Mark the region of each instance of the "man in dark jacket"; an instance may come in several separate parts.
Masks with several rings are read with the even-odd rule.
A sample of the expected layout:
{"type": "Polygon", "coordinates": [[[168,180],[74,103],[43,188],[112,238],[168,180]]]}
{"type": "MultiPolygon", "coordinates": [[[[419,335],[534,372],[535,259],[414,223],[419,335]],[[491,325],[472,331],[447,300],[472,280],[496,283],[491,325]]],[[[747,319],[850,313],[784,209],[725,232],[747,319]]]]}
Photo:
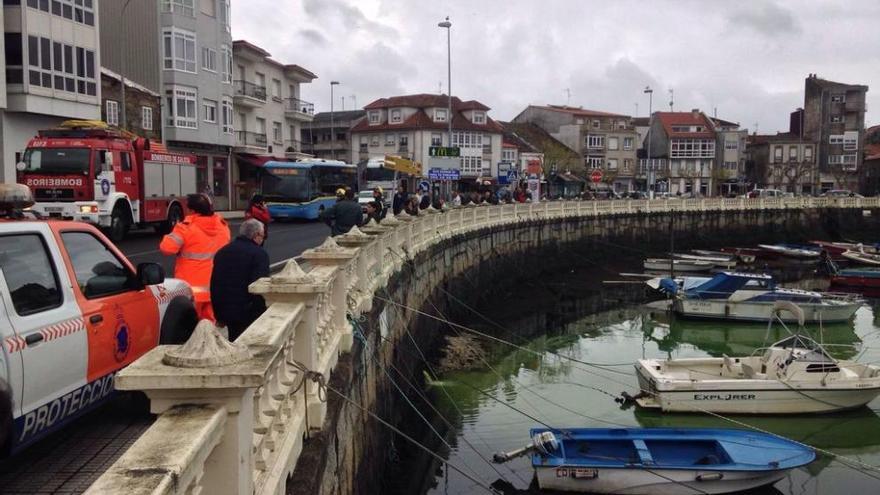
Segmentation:
{"type": "Polygon", "coordinates": [[[269,276],[269,258],[267,253],[261,246],[265,233],[263,224],[255,219],[248,219],[240,225],[238,237],[217,252],[215,256],[210,285],[211,298],[218,326],[227,326],[230,341],[237,339],[266,309],[265,302],[262,296],[248,293],[248,286],[259,278],[269,276]]]}
{"type": "Polygon", "coordinates": [[[392,207],[394,215],[399,215],[401,211],[405,208],[406,203],[409,198],[409,196],[404,186],[400,184],[397,191],[393,197],[392,207]]]}
{"type": "Polygon", "coordinates": [[[355,225],[359,226],[363,224],[363,212],[362,208],[354,199],[354,194],[352,190],[339,189],[337,192],[338,201],[332,206],[324,210],[321,214],[321,219],[331,227],[331,236],[335,236],[347,233],[355,225]]]}

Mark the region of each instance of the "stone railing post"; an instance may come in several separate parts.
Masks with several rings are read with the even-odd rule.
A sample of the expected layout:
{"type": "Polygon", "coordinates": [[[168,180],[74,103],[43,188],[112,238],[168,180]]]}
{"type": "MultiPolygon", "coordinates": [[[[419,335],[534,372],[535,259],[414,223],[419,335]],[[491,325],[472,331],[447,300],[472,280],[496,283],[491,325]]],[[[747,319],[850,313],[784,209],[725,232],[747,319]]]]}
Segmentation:
{"type": "Polygon", "coordinates": [[[335,237],[334,241],[340,246],[347,248],[359,248],[356,257],[353,261],[356,280],[354,289],[349,291],[349,309],[356,314],[370,310],[372,305],[371,270],[374,260],[372,259],[374,250],[371,245],[374,241],[373,237],[364,233],[354,226],[348,233],[335,237]]]}
{"type": "Polygon", "coordinates": [[[302,253],[301,258],[307,261],[314,266],[328,266],[336,268],[337,278],[331,289],[330,300],[335,309],[331,317],[332,326],[341,334],[340,350],[345,352],[350,351],[353,343],[351,328],[346,319],[347,299],[349,291],[354,289],[357,281],[357,276],[353,261],[358,253],[358,248],[347,248],[339,246],[332,237],[328,237],[323,244],[315,248],[309,249],[302,253]]]}

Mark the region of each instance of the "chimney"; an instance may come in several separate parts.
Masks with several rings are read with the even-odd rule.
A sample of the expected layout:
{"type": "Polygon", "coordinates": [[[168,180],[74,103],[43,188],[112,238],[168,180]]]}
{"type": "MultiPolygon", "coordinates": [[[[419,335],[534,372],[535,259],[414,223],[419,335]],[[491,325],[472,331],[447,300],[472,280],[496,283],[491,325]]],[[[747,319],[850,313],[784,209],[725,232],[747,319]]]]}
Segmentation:
{"type": "Polygon", "coordinates": [[[691,110],[692,116],[695,118],[699,117],[700,110],[695,108],[691,110]]]}

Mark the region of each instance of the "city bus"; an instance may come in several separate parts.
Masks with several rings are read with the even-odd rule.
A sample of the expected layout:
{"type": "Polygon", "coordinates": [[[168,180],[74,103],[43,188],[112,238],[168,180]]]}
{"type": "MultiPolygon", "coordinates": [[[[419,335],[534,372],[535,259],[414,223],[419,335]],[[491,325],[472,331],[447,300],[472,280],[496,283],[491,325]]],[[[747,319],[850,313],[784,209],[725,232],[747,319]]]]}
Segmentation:
{"type": "Polygon", "coordinates": [[[337,160],[309,159],[303,161],[291,162],[268,161],[264,165],[261,189],[272,219],[300,219],[313,220],[318,218],[321,211],[335,203],[336,199],[335,193],[337,189],[346,187],[357,190],[357,167],[337,160]]]}

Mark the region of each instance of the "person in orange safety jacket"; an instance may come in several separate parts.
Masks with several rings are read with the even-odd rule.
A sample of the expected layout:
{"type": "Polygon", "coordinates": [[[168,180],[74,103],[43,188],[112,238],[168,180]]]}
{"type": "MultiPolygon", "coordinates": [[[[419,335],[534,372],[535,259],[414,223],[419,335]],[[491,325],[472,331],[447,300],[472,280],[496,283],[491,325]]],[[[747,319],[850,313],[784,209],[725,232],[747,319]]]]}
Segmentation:
{"type": "Polygon", "coordinates": [[[174,277],[188,282],[192,287],[199,319],[215,320],[210,302],[210,281],[213,268],[213,259],[216,252],[230,242],[230,232],[227,222],[218,214],[214,213],[210,199],[205,194],[189,194],[187,198],[187,208],[193,212],[175,226],[172,232],[164,236],[159,247],[163,255],[176,255],[174,277]]]}

